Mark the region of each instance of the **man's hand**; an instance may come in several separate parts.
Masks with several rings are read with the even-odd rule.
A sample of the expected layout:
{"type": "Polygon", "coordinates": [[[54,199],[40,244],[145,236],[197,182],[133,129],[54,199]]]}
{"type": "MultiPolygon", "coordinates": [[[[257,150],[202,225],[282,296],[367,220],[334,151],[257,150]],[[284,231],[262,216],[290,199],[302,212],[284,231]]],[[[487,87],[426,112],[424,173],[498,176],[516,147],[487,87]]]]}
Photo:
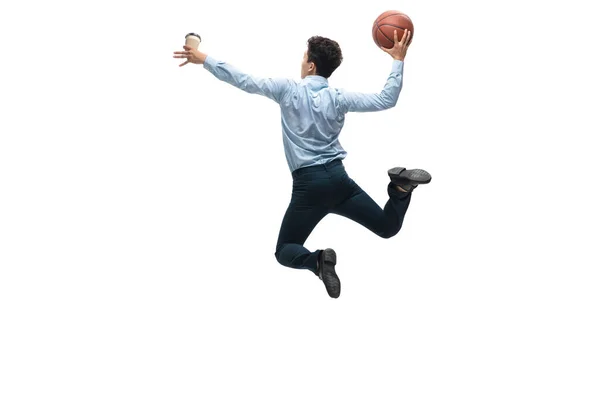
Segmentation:
{"type": "Polygon", "coordinates": [[[408,45],[411,34],[411,32],[407,29],[405,29],[401,40],[399,42],[398,39],[397,30],[394,30],[394,46],[390,49],[384,48],[386,47],[381,46],[381,49],[392,56],[395,60],[399,60],[404,61],[409,44],[408,45]]]}
{"type": "Polygon", "coordinates": [[[184,45],[183,47],[185,51],[178,51],[174,52],[174,58],[186,58],[188,60],[179,65],[180,67],[185,65],[189,63],[200,64],[204,63],[207,55],[194,48],[184,45]]]}

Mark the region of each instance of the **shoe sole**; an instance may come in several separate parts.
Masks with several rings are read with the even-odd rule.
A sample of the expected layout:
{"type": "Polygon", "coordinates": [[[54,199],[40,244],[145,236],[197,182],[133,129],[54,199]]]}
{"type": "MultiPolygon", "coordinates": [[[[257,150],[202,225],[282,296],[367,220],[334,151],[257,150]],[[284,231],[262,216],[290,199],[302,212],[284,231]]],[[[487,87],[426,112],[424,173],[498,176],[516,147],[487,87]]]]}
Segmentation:
{"type": "Polygon", "coordinates": [[[404,184],[408,183],[413,184],[428,184],[431,180],[431,175],[427,171],[420,169],[416,169],[408,170],[405,168],[399,167],[388,170],[388,175],[392,181],[396,181],[399,184],[404,184]]]}
{"type": "Polygon", "coordinates": [[[335,271],[335,267],[337,260],[336,252],[332,249],[326,249],[321,253],[321,257],[320,264],[321,262],[322,279],[324,283],[329,296],[333,298],[337,298],[340,296],[341,288],[341,283],[335,271]]]}

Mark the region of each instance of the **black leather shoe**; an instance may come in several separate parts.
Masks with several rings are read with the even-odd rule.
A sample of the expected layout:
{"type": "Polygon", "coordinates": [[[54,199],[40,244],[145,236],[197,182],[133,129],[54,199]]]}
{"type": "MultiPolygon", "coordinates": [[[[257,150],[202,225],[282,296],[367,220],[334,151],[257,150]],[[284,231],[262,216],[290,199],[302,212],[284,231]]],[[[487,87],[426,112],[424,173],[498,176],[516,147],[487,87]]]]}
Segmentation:
{"type": "Polygon", "coordinates": [[[340,296],[341,284],[335,270],[336,260],[336,252],[332,249],[328,248],[320,252],[318,259],[318,263],[317,272],[319,277],[324,283],[329,296],[333,298],[337,298],[340,296]]]}
{"type": "Polygon", "coordinates": [[[420,169],[407,170],[406,168],[400,167],[396,167],[388,170],[388,174],[393,184],[397,185],[408,192],[410,192],[420,184],[428,184],[431,180],[431,175],[427,171],[420,169]]]}

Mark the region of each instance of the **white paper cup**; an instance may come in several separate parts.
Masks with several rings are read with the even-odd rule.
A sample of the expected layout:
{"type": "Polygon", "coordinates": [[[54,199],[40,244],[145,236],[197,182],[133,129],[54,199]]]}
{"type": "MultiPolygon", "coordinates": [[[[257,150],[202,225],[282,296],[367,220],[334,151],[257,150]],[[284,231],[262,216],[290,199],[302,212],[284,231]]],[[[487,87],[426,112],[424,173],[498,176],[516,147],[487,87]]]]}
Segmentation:
{"type": "Polygon", "coordinates": [[[189,46],[195,49],[198,49],[201,39],[199,35],[194,33],[189,33],[185,38],[185,42],[186,46],[189,46]]]}

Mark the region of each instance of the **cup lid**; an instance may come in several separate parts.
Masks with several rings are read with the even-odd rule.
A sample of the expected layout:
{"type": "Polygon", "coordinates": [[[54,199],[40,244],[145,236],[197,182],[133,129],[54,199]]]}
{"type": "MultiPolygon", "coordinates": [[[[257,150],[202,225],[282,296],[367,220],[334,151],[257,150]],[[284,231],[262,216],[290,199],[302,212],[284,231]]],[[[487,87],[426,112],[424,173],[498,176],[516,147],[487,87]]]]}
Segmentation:
{"type": "Polygon", "coordinates": [[[189,33],[184,37],[187,38],[189,36],[194,36],[198,37],[199,40],[201,40],[201,38],[199,34],[193,33],[189,33]]]}

